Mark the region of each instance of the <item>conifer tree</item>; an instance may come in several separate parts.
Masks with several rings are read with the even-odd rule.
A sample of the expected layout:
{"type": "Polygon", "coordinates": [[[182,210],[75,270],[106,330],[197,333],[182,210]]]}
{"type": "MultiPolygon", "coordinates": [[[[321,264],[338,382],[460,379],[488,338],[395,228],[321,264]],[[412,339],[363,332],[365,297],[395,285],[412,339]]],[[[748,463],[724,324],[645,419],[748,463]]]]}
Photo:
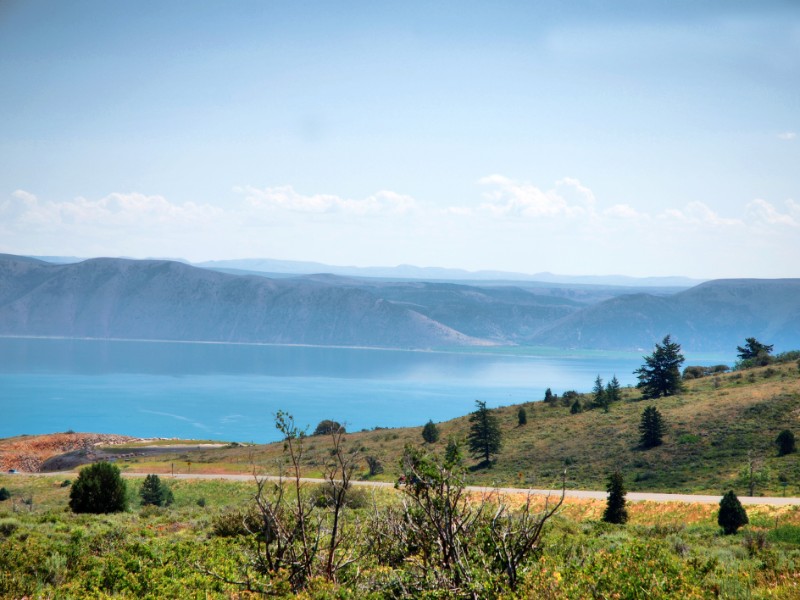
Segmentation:
{"type": "Polygon", "coordinates": [[[607,505],[603,515],[603,520],[608,523],[623,524],[627,522],[628,516],[625,506],[626,502],[626,491],[622,474],[618,470],[610,475],[607,487],[608,496],[607,501],[607,505]]]}
{"type": "Polygon", "coordinates": [[[518,411],[518,425],[521,426],[527,424],[527,415],[526,411],[524,407],[520,407],[518,411]]]}
{"type": "Polygon", "coordinates": [[[656,344],[653,354],[644,357],[645,364],[634,372],[639,380],[638,387],[643,390],[642,398],[651,399],[677,394],[681,389],[681,381],[680,366],[686,360],[680,352],[680,345],[671,341],[671,336],[667,335],[660,344],[656,344]]]}
{"type": "Polygon", "coordinates": [[[438,441],[440,434],[438,429],[436,425],[430,419],[423,428],[422,432],[422,436],[425,442],[432,444],[438,441]]]}
{"type": "Polygon", "coordinates": [[[599,374],[598,374],[595,381],[593,389],[593,397],[592,406],[596,408],[601,408],[606,412],[608,412],[609,408],[608,400],[605,389],[603,385],[603,381],[599,374]]]}
{"type": "Polygon", "coordinates": [[[544,399],[544,403],[549,403],[553,402],[554,398],[551,388],[548,387],[545,392],[544,399]]]}
{"type": "Polygon", "coordinates": [[[172,492],[167,485],[163,483],[157,475],[149,473],[146,477],[140,489],[141,505],[167,506],[173,502],[173,496],[172,492]]]}
{"type": "Polygon", "coordinates": [[[608,402],[616,402],[621,399],[621,395],[620,391],[621,387],[616,375],[614,375],[607,385],[606,388],[606,394],[608,402]]]}
{"type": "Polygon", "coordinates": [[[749,520],[746,512],[735,493],[731,490],[724,495],[720,502],[720,507],[718,515],[718,523],[726,535],[735,534],[740,527],[749,523],[749,520]]]}
{"type": "Polygon", "coordinates": [[[475,458],[482,458],[485,463],[489,463],[492,455],[497,454],[501,448],[502,440],[501,432],[497,418],[487,408],[485,402],[476,400],[476,410],[469,416],[470,430],[467,438],[470,451],[475,458]]]}
{"type": "Polygon", "coordinates": [[[579,398],[576,398],[572,405],[571,404],[570,413],[573,414],[577,414],[582,412],[583,411],[583,407],[582,406],[579,398]]]}
{"type": "Polygon", "coordinates": [[[661,414],[655,406],[648,406],[643,410],[639,427],[640,435],[640,445],[646,449],[654,447],[662,444],[665,427],[661,414]]]}

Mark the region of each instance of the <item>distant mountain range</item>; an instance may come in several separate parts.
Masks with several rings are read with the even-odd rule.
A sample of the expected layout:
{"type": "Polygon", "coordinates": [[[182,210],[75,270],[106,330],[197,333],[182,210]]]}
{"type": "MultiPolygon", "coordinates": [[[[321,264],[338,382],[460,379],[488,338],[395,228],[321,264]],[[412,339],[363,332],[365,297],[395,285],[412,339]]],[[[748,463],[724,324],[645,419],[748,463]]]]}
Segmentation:
{"type": "Polygon", "coordinates": [[[401,265],[393,267],[370,267],[336,266],[313,262],[289,261],[257,258],[249,259],[209,261],[195,264],[197,266],[219,270],[231,270],[266,273],[313,274],[325,273],[350,277],[384,278],[396,280],[477,282],[490,281],[521,282],[536,282],[550,284],[580,284],[614,286],[659,287],[690,287],[703,281],[684,277],[650,277],[638,278],[619,275],[589,276],[580,276],[558,275],[545,272],[533,274],[499,271],[472,271],[433,267],[419,267],[411,265],[401,265]]]}
{"type": "MultiPolygon", "coordinates": [[[[543,284],[591,285],[637,287],[648,288],[688,288],[704,281],[685,277],[645,277],[641,278],[619,275],[583,276],[559,275],[546,272],[533,274],[499,271],[471,271],[456,269],[402,265],[391,267],[370,267],[338,266],[315,262],[254,258],[250,259],[221,260],[193,263],[180,259],[168,259],[200,267],[237,274],[298,275],[329,274],[359,278],[378,278],[394,280],[471,282],[527,282],[543,284]]],[[[81,258],[60,256],[34,256],[33,258],[56,264],[68,264],[86,260],[81,258]]]]}
{"type": "Polygon", "coordinates": [[[226,273],[165,260],[91,259],[80,262],[56,264],[27,257],[0,255],[0,335],[46,336],[331,345],[406,348],[427,348],[498,344],[514,344],[593,349],[648,350],[668,332],[687,350],[729,353],[751,335],[780,349],[800,349],[800,279],[772,280],[722,280],[706,282],[689,289],[602,286],[582,284],[478,283],[472,284],[345,277],[327,274],[272,277],[226,273]]]}

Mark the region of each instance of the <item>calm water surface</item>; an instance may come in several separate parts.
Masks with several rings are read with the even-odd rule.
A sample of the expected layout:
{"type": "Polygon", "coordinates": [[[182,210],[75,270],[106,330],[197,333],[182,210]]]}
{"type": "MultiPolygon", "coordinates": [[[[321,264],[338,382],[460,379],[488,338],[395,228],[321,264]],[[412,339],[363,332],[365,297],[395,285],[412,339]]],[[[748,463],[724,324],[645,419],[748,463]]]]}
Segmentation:
{"type": "MultiPolygon", "coordinates": [[[[347,423],[348,429],[423,425],[429,418],[437,422],[471,412],[476,398],[492,407],[541,399],[547,386],[560,395],[565,389],[590,390],[598,373],[607,381],[615,374],[623,385],[636,383],[632,371],[642,364],[639,354],[623,358],[515,356],[384,350],[218,344],[0,338],[0,437],[69,430],[115,433],[146,437],[180,437],[265,442],[277,439],[272,417],[279,408],[293,414],[297,423],[312,428],[325,417],[347,423]]],[[[710,364],[699,359],[692,364],[710,364]]]]}

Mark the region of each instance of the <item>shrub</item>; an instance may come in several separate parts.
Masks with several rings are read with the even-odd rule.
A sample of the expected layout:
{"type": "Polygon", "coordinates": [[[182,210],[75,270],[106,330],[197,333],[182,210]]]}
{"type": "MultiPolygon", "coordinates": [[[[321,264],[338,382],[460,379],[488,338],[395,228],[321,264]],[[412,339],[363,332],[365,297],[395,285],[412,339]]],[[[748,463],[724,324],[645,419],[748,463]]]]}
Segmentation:
{"type": "Polygon", "coordinates": [[[254,509],[249,511],[235,510],[230,510],[222,513],[213,518],[211,530],[213,536],[220,537],[229,537],[246,536],[261,530],[260,514],[254,509]]]}
{"type": "Polygon", "coordinates": [[[320,422],[315,429],[312,435],[316,436],[323,435],[327,435],[338,432],[345,433],[345,427],[341,424],[337,422],[332,420],[327,419],[320,422]]]}
{"type": "Polygon", "coordinates": [[[174,497],[170,488],[159,479],[158,475],[150,474],[146,477],[140,489],[141,505],[169,506],[174,501],[174,497]]]}
{"type": "Polygon", "coordinates": [[[0,522],[0,536],[5,537],[10,537],[19,526],[17,522],[13,520],[4,520],[0,522]]]}
{"type": "Polygon", "coordinates": [[[518,425],[521,426],[527,424],[527,415],[526,411],[524,407],[520,407],[517,414],[518,418],[518,425]]]}
{"type": "Polygon", "coordinates": [[[718,523],[726,535],[735,534],[740,527],[749,523],[748,517],[744,508],[736,495],[733,491],[729,491],[723,497],[720,502],[720,507],[718,515],[718,523]]]}
{"type": "Polygon", "coordinates": [[[127,507],[126,494],[127,488],[118,468],[107,462],[99,462],[83,469],[78,476],[71,488],[69,505],[73,512],[98,514],[124,511],[127,507]]]}
{"type": "Polygon", "coordinates": [[[384,472],[384,468],[381,462],[377,457],[371,455],[367,455],[365,459],[367,463],[369,472],[369,476],[374,476],[384,472]]]}
{"type": "Polygon", "coordinates": [[[788,430],[783,430],[777,437],[776,442],[775,442],[778,448],[778,455],[783,456],[796,452],[796,443],[794,434],[788,430]]]}
{"type": "Polygon", "coordinates": [[[3,488],[0,488],[0,501],[4,501],[8,500],[11,496],[10,492],[5,487],[1,487],[3,488]]]}

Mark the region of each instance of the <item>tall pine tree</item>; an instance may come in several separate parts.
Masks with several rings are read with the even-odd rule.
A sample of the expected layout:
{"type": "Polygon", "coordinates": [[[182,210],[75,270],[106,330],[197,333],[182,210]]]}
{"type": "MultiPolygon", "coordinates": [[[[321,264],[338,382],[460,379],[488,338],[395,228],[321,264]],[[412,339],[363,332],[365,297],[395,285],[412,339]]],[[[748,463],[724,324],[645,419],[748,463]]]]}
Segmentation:
{"type": "Polygon", "coordinates": [[[671,341],[671,336],[667,335],[660,344],[656,344],[653,354],[644,357],[645,364],[634,372],[640,381],[637,386],[643,390],[643,399],[652,399],[677,394],[681,389],[681,381],[680,366],[686,360],[680,351],[680,345],[671,341]]]}
{"type": "Polygon", "coordinates": [[[661,414],[655,406],[648,406],[642,413],[639,429],[640,433],[640,444],[642,448],[648,449],[662,444],[665,427],[661,414]]]}
{"type": "Polygon", "coordinates": [[[593,389],[593,399],[592,406],[596,408],[601,408],[607,413],[609,409],[609,404],[605,389],[603,385],[603,381],[599,374],[598,374],[595,381],[593,389]]]}
{"type": "Polygon", "coordinates": [[[501,432],[497,418],[487,408],[485,402],[476,400],[476,410],[469,416],[470,430],[467,439],[470,451],[475,458],[482,458],[485,463],[489,463],[492,455],[497,454],[501,447],[502,439],[501,432]]]}
{"type": "Polygon", "coordinates": [[[614,471],[609,478],[607,489],[608,494],[607,505],[602,518],[605,522],[619,524],[623,524],[627,522],[628,516],[625,506],[626,502],[626,491],[622,474],[618,471],[614,471]]]}

